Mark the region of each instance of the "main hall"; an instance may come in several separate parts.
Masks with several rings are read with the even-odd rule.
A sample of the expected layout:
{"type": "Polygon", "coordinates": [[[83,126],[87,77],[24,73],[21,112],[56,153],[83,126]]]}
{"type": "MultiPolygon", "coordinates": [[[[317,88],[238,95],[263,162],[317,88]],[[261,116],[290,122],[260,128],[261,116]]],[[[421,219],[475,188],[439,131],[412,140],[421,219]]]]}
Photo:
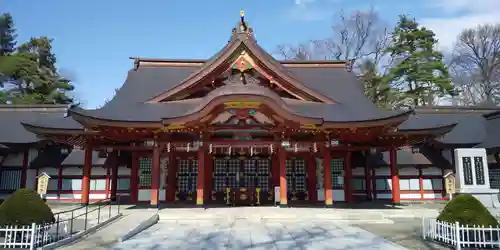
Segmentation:
{"type": "MultiPolygon", "coordinates": [[[[466,115],[475,115],[477,119],[491,120],[498,118],[498,109],[448,109],[444,108],[389,110],[379,108],[366,97],[361,83],[353,72],[348,71],[350,61],[285,61],[275,59],[257,43],[253,29],[242,14],[226,45],[207,60],[133,58],[133,64],[125,82],[113,99],[99,109],[63,108],[65,115],[20,120],[19,125],[45,142],[36,144],[25,142],[20,154],[8,153],[6,157],[18,157],[20,162],[20,186],[34,186],[35,176],[43,172],[51,176],[48,199],[67,199],[87,203],[92,200],[124,194],[130,203],[161,203],[249,205],[271,204],[278,201],[281,206],[297,204],[323,204],[328,207],[337,202],[350,203],[365,200],[385,199],[397,204],[404,200],[427,200],[446,199],[443,176],[453,171],[453,162],[441,163],[435,158],[452,159],[452,148],[465,146],[470,147],[481,145],[491,148],[483,138],[460,142],[462,121],[472,121],[466,115]],[[58,163],[36,165],[28,162],[51,150],[64,155],[58,163]]],[[[47,112],[53,107],[45,106],[37,109],[47,112]]],[[[23,144],[0,141],[4,145],[23,144]]],[[[24,107],[27,111],[38,107],[24,107]]]]}

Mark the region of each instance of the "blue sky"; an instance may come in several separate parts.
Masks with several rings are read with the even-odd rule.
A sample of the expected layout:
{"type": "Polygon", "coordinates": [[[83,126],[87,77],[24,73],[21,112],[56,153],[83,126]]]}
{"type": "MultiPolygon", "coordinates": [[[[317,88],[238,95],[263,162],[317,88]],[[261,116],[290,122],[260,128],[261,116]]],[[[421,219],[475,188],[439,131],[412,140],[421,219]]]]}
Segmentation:
{"type": "Polygon", "coordinates": [[[327,37],[334,15],[341,10],[349,11],[358,9],[366,10],[373,6],[387,22],[394,23],[398,15],[402,13],[410,14],[429,27],[435,29],[444,47],[449,47],[457,33],[464,27],[469,27],[484,22],[500,21],[500,0],[422,0],[418,1],[388,0],[265,0],[242,1],[216,0],[211,1],[191,0],[142,0],[91,0],[79,1],[49,0],[41,1],[19,0],[0,0],[0,12],[10,12],[15,19],[19,41],[24,42],[32,36],[48,36],[54,39],[53,48],[58,60],[58,67],[75,79],[77,97],[89,108],[93,108],[103,103],[105,99],[113,97],[114,89],[122,86],[128,70],[134,65],[128,58],[132,56],[160,58],[208,58],[227,42],[231,30],[238,20],[240,10],[245,9],[246,19],[254,29],[259,44],[270,52],[279,44],[294,44],[299,42],[327,37]]]}

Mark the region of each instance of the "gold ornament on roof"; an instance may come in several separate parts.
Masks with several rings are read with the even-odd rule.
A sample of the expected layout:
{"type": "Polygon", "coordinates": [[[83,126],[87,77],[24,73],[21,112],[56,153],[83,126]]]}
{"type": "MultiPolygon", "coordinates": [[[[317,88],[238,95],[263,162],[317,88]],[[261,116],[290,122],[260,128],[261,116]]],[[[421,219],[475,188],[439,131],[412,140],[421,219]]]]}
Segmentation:
{"type": "Polygon", "coordinates": [[[240,13],[240,17],[244,17],[244,10],[241,10],[240,13]]]}

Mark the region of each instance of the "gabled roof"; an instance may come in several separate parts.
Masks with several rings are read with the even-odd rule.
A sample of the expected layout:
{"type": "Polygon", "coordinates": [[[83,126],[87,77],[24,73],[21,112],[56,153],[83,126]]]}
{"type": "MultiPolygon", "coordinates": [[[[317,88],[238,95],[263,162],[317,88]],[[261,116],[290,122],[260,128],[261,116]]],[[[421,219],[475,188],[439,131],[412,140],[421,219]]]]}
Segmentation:
{"type": "Polygon", "coordinates": [[[235,55],[244,51],[250,54],[253,59],[258,61],[258,64],[266,68],[268,73],[271,74],[274,79],[278,79],[277,84],[289,83],[294,88],[294,92],[303,93],[318,99],[326,103],[334,103],[335,101],[320,93],[314,91],[305,84],[295,78],[276,60],[257,44],[251,33],[243,33],[239,34],[234,34],[228,44],[211,59],[207,61],[198,69],[190,74],[177,85],[174,87],[151,98],[151,102],[158,102],[180,91],[193,86],[202,80],[203,80],[213,72],[222,67],[228,67],[224,64],[234,58],[235,55]]]}

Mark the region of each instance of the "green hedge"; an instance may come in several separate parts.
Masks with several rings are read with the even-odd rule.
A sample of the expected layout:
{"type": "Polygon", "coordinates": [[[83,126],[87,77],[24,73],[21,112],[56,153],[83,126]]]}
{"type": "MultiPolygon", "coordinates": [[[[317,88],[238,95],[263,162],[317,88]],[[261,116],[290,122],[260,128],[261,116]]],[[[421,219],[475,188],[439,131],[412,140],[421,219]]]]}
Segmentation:
{"type": "Polygon", "coordinates": [[[0,205],[0,225],[29,225],[33,222],[39,224],[43,223],[54,222],[54,215],[49,207],[40,197],[36,192],[30,189],[19,189],[1,204],[0,205]]]}
{"type": "Polygon", "coordinates": [[[488,210],[481,202],[471,195],[467,194],[462,194],[449,201],[438,217],[437,220],[453,223],[458,222],[462,225],[490,226],[497,226],[500,224],[497,220],[488,210]]]}

